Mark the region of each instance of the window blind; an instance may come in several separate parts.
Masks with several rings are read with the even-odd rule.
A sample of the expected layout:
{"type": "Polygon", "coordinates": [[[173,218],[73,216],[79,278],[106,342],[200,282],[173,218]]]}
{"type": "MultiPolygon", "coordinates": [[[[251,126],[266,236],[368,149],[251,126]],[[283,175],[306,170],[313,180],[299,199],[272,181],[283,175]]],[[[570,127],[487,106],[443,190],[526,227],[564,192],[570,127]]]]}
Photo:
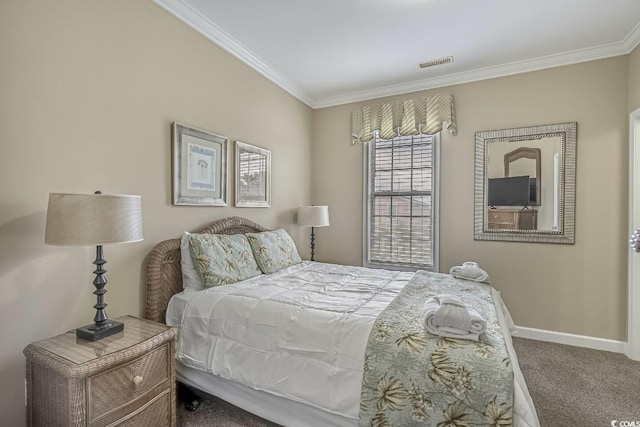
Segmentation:
{"type": "Polygon", "coordinates": [[[383,264],[434,268],[434,197],[435,193],[434,166],[434,141],[437,136],[429,135],[416,135],[414,136],[399,136],[389,140],[377,138],[369,144],[367,194],[368,243],[367,260],[369,264],[383,264]]]}

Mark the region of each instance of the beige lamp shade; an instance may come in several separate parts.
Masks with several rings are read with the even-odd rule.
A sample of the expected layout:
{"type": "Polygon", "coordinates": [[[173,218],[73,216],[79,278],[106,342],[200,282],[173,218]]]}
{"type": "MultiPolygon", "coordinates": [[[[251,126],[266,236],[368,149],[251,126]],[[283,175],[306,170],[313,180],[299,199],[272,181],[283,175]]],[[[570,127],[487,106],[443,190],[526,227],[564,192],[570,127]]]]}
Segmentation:
{"type": "Polygon", "coordinates": [[[52,245],[63,245],[94,246],[108,244],[136,242],[143,240],[141,205],[141,197],[136,195],[77,194],[50,193],[46,222],[45,243],[52,245]]]}
{"type": "Polygon", "coordinates": [[[322,227],[330,225],[329,217],[329,213],[328,206],[308,206],[304,207],[298,207],[298,224],[303,227],[322,227]]]}

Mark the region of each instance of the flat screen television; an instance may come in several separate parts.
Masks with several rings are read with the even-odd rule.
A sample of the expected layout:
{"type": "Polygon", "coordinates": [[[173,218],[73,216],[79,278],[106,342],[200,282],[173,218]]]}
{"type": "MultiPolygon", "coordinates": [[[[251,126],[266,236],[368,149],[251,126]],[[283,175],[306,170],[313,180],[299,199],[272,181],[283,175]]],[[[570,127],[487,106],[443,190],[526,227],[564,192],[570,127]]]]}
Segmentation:
{"type": "MultiPolygon", "coordinates": [[[[488,184],[488,206],[529,206],[531,203],[531,187],[529,176],[517,176],[519,177],[490,178],[488,184]]],[[[535,196],[535,188],[533,193],[535,196]]]]}

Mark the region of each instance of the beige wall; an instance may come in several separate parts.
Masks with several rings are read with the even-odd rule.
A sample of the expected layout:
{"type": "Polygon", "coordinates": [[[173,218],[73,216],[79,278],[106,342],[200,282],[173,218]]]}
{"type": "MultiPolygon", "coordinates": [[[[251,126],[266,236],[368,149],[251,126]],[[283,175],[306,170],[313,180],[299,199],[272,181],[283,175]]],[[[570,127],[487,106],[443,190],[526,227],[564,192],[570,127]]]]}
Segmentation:
{"type": "MultiPolygon", "coordinates": [[[[0,425],[15,426],[24,425],[24,346],[33,341],[55,335],[90,322],[93,316],[93,248],[44,246],[45,214],[49,192],[102,192],[140,194],[143,201],[144,241],[136,244],[105,246],[108,313],[111,318],[126,314],[142,315],[144,259],[154,244],[228,215],[243,215],[269,227],[283,226],[304,243],[308,239],[293,225],[295,208],[310,201],[312,110],[148,0],[64,0],[56,1],[17,1],[0,3],[0,140],[3,148],[0,157],[0,323],[3,332],[0,348],[0,425]],[[170,126],[174,120],[229,136],[229,163],[233,161],[233,143],[236,139],[272,150],[273,190],[271,209],[244,209],[212,207],[176,207],[171,205],[171,171],[170,126]]],[[[230,169],[229,203],[233,204],[233,165],[230,169]]]]}
{"type": "MultiPolygon", "coordinates": [[[[628,130],[627,97],[628,57],[615,58],[455,86],[431,92],[452,92],[455,98],[459,135],[443,134],[441,140],[440,271],[448,272],[450,267],[467,260],[477,260],[490,274],[493,285],[500,290],[517,325],[626,341],[626,289],[628,158],[627,138],[628,130]],[[559,123],[578,121],[576,244],[571,245],[473,241],[474,212],[474,135],[476,131],[559,123]]],[[[350,144],[351,112],[355,104],[322,109],[315,112],[313,158],[313,199],[315,203],[329,204],[331,211],[331,226],[318,231],[318,260],[362,265],[362,144],[350,144]]]]}
{"type": "MultiPolygon", "coordinates": [[[[30,342],[64,332],[88,322],[93,316],[92,274],[93,248],[48,247],[43,244],[46,205],[49,192],[103,192],[140,194],[143,198],[145,242],[106,247],[109,315],[142,314],[144,258],[155,243],[227,215],[243,215],[270,227],[283,226],[293,234],[304,257],[308,255],[308,232],[294,226],[295,207],[312,202],[331,206],[331,227],[316,229],[318,260],[360,265],[362,260],[362,146],[350,144],[350,114],[354,104],[312,111],[148,0],[62,0],[54,2],[30,1],[0,3],[0,139],[4,153],[0,157],[0,287],[0,317],[4,339],[0,349],[0,425],[23,425],[24,347],[30,342]],[[170,123],[176,120],[272,150],[273,200],[269,210],[171,206],[170,123]]],[[[519,325],[624,340],[626,310],[627,134],[628,111],[640,106],[640,47],[628,56],[440,89],[455,95],[459,134],[442,136],[440,271],[466,260],[476,259],[488,270],[519,325]],[[473,241],[473,144],[475,131],[562,122],[578,121],[577,240],[574,246],[473,241]]],[[[233,204],[233,144],[229,144],[229,203],[233,204]]]]}
{"type": "Polygon", "coordinates": [[[639,108],[640,108],[640,44],[631,53],[629,56],[629,103],[629,113],[639,108]]]}

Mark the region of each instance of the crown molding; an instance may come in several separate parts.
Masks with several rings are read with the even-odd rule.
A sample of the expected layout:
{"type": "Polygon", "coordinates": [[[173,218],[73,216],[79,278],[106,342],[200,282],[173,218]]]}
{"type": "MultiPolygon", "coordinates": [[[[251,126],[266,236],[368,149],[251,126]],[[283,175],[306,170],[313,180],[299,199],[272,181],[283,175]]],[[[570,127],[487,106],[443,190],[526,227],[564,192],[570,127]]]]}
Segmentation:
{"type": "Polygon", "coordinates": [[[629,34],[625,39],[623,43],[627,51],[627,53],[631,53],[640,43],[640,22],[636,26],[629,34]]]}
{"type": "Polygon", "coordinates": [[[501,77],[623,55],[631,53],[640,43],[640,23],[620,42],[520,61],[422,80],[319,98],[312,97],[290,79],[273,68],[199,12],[180,0],[152,0],[213,42],[236,57],[302,102],[314,109],[334,106],[431,89],[501,77]]]}
{"type": "Polygon", "coordinates": [[[322,108],[356,102],[425,90],[507,76],[584,62],[627,54],[631,51],[621,43],[617,43],[557,54],[495,66],[457,73],[395,85],[349,93],[332,97],[326,97],[316,102],[316,108],[322,108]]]}
{"type": "Polygon", "coordinates": [[[305,93],[298,85],[265,62],[207,18],[189,5],[179,0],[152,0],[157,4],[178,18],[213,42],[261,74],[283,89],[302,102],[315,109],[314,100],[305,93]]]}

